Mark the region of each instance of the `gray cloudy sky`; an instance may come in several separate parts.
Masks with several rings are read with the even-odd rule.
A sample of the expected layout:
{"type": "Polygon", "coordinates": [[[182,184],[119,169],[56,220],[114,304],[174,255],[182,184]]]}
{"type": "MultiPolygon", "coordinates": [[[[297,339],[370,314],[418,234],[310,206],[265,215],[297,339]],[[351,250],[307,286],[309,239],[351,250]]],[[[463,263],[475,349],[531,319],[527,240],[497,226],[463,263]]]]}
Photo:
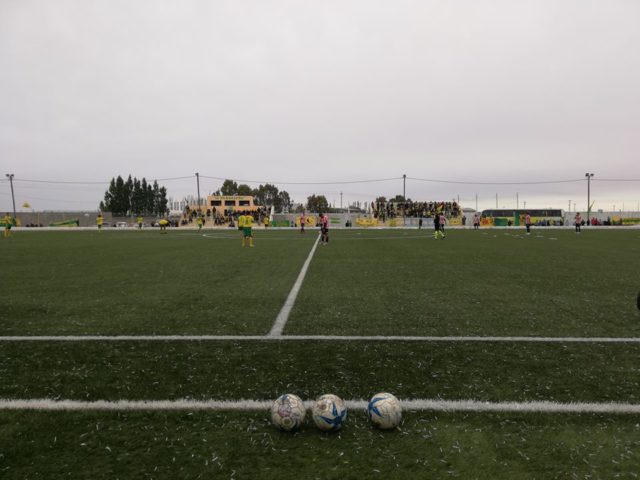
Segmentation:
{"type": "MultiPolygon", "coordinates": [[[[95,209],[112,175],[129,174],[150,179],[192,175],[196,171],[209,176],[262,181],[319,182],[402,177],[492,182],[580,179],[590,170],[599,178],[640,178],[640,27],[640,3],[636,0],[507,0],[325,1],[0,0],[0,187],[0,211],[10,208],[10,192],[3,173],[14,173],[17,179],[105,182],[97,185],[38,184],[16,181],[16,202],[29,201],[35,209],[95,209]]],[[[424,200],[460,198],[463,204],[474,207],[477,192],[481,208],[494,207],[497,192],[500,206],[515,207],[516,194],[531,207],[567,207],[570,199],[586,210],[586,182],[549,185],[464,185],[407,181],[407,197],[424,200]]],[[[402,180],[377,183],[341,185],[279,185],[300,202],[312,193],[325,193],[330,202],[362,200],[402,193],[402,180]]],[[[636,208],[640,199],[640,182],[598,182],[592,185],[595,208],[636,208]]],[[[195,193],[195,179],[163,181],[174,199],[195,193]]],[[[203,178],[202,192],[218,189],[220,181],[203,178]]]]}

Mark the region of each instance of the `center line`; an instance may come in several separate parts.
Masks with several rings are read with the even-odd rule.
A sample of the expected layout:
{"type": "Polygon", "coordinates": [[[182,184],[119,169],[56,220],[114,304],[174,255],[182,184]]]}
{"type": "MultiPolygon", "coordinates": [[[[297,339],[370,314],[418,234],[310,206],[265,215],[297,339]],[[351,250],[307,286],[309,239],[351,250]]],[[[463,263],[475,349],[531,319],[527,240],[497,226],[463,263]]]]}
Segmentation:
{"type": "Polygon", "coordinates": [[[278,337],[282,336],[282,333],[294,304],[311,261],[321,236],[319,234],[291,290],[268,335],[270,337],[278,337]]]}

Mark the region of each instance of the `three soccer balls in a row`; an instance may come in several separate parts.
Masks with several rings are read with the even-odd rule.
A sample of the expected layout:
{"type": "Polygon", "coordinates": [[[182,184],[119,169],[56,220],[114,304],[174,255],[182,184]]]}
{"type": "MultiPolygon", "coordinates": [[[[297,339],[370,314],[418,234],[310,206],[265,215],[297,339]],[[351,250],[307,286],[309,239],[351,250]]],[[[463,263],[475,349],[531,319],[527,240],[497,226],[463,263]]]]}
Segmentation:
{"type": "MultiPolygon", "coordinates": [[[[319,429],[325,431],[332,431],[339,430],[345,422],[347,417],[347,408],[344,401],[336,395],[326,394],[319,397],[312,406],[311,413],[314,422],[319,429]]],[[[293,394],[284,394],[274,401],[271,410],[272,423],[281,430],[288,431],[296,430],[303,424],[306,414],[306,409],[303,401],[297,396],[293,394]]],[[[382,429],[391,429],[398,426],[402,417],[402,408],[398,399],[390,393],[382,392],[373,396],[368,404],[366,413],[368,417],[375,426],[382,429]]]]}

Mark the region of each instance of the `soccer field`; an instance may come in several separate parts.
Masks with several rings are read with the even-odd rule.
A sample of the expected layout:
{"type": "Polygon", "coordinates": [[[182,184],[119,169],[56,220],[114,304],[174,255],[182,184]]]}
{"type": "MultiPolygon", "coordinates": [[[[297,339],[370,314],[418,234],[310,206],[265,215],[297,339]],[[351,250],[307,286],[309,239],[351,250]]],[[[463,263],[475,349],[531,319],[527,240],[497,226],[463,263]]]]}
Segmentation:
{"type": "Polygon", "coordinates": [[[635,303],[639,288],[640,230],[536,230],[528,237],[520,230],[450,230],[446,239],[435,241],[428,230],[332,230],[330,245],[318,245],[316,232],[257,231],[255,248],[241,248],[238,232],[173,230],[164,236],[155,231],[19,232],[0,243],[3,266],[0,325],[0,478],[635,478],[640,470],[640,314],[635,303]],[[329,392],[351,402],[347,422],[340,432],[322,434],[308,417],[299,433],[283,433],[270,426],[266,404],[282,393],[295,393],[307,401],[329,392]],[[386,433],[372,428],[360,404],[381,390],[393,393],[408,405],[400,428],[386,433]]]}

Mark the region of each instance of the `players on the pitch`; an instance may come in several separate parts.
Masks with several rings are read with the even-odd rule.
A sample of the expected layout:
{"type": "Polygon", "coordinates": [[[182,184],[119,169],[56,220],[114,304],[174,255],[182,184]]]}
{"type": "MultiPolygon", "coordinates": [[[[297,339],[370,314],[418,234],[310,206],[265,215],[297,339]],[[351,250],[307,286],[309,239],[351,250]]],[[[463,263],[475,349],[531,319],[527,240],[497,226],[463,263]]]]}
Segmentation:
{"type": "Polygon", "coordinates": [[[103,217],[101,211],[96,218],[96,222],[98,229],[98,230],[100,233],[103,225],[103,217]]]}
{"type": "Polygon", "coordinates": [[[320,240],[322,245],[324,245],[328,244],[329,240],[329,221],[328,216],[322,213],[320,213],[320,220],[321,236],[320,240]]]}
{"type": "Polygon", "coordinates": [[[7,238],[11,236],[11,229],[13,225],[13,219],[8,212],[4,217],[3,219],[4,227],[3,238],[7,238]]]}
{"type": "Polygon", "coordinates": [[[574,218],[575,224],[575,231],[576,233],[580,233],[581,232],[582,218],[580,212],[577,212],[574,218]]]}
{"type": "Polygon", "coordinates": [[[249,247],[253,248],[254,244],[252,232],[253,220],[253,216],[247,213],[247,215],[243,214],[238,217],[238,226],[242,233],[242,247],[245,247],[247,238],[248,239],[249,247]]]}
{"type": "Polygon", "coordinates": [[[477,212],[474,214],[473,221],[473,226],[474,230],[478,230],[480,225],[480,217],[478,213],[477,212]]]}
{"type": "Polygon", "coordinates": [[[527,235],[530,235],[531,231],[531,225],[532,225],[530,213],[528,212],[527,212],[525,217],[525,221],[526,231],[527,235]]]}
{"type": "Polygon", "coordinates": [[[446,237],[445,232],[445,226],[447,221],[444,213],[440,213],[434,217],[434,239],[442,238],[444,239],[446,237]]]}

